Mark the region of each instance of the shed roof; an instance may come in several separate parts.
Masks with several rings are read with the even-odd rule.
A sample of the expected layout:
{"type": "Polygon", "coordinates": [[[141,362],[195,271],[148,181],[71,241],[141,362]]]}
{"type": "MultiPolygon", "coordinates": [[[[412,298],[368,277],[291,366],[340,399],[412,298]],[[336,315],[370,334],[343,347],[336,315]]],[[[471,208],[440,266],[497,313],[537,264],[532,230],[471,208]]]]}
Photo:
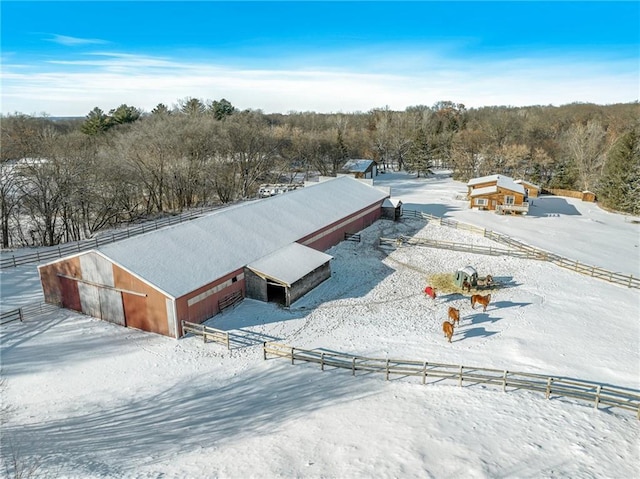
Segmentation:
{"type": "Polygon", "coordinates": [[[472,187],[476,185],[487,183],[495,182],[496,186],[518,193],[525,194],[524,188],[522,185],[518,184],[510,177],[502,175],[491,175],[487,176],[470,179],[467,185],[472,187]]]}
{"type": "Polygon", "coordinates": [[[469,276],[477,275],[477,272],[474,267],[473,267],[469,265],[457,270],[460,272],[462,272],[469,276]]]}
{"type": "Polygon", "coordinates": [[[378,202],[382,202],[389,194],[350,177],[344,176],[272,197],[232,206],[193,220],[103,246],[98,249],[110,259],[177,298],[270,254],[310,234],[378,202]]]}
{"type": "Polygon", "coordinates": [[[343,165],[342,170],[352,172],[366,172],[369,167],[376,161],[368,159],[350,159],[343,165]]]}
{"type": "Polygon", "coordinates": [[[498,190],[497,184],[496,186],[489,186],[480,188],[476,188],[471,191],[470,196],[473,197],[496,193],[498,190]]]}
{"type": "Polygon", "coordinates": [[[289,286],[332,259],[332,256],[297,243],[292,243],[246,266],[261,276],[270,278],[289,286]]]}
{"type": "Polygon", "coordinates": [[[526,180],[519,179],[514,182],[518,184],[527,185],[538,189],[542,188],[540,186],[535,184],[531,182],[526,180]]]}

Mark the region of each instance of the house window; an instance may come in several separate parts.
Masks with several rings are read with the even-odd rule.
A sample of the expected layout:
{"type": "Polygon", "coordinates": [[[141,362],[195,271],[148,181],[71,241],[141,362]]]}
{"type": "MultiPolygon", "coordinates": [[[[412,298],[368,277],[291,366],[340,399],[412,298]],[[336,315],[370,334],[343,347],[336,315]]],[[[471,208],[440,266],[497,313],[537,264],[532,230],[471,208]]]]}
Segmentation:
{"type": "Polygon", "coordinates": [[[475,205],[480,206],[487,206],[488,202],[489,201],[485,198],[476,198],[475,201],[475,205]]]}
{"type": "Polygon", "coordinates": [[[515,196],[511,195],[505,195],[505,205],[514,205],[515,201],[515,196]]]}

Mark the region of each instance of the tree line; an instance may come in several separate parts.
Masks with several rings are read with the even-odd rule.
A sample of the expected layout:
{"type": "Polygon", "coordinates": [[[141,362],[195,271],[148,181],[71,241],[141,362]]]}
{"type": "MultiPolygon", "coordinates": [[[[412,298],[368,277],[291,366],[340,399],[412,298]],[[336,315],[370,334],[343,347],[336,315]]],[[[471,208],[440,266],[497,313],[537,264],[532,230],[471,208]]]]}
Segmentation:
{"type": "Polygon", "coordinates": [[[500,174],[531,181],[543,187],[594,191],[603,207],[632,214],[640,214],[640,118],[639,103],[601,105],[577,103],[561,106],[499,107],[467,108],[461,104],[443,100],[431,106],[415,105],[399,111],[379,107],[366,112],[321,114],[313,112],[291,112],[287,114],[266,114],[259,110],[239,110],[225,99],[212,101],[186,97],[171,108],[159,103],[150,113],[124,103],[106,113],[96,107],[83,118],[59,119],[18,113],[0,116],[1,141],[0,226],[2,248],[24,245],[51,245],[87,238],[104,229],[159,215],[171,214],[197,206],[223,204],[255,197],[261,183],[298,182],[316,175],[335,176],[348,158],[368,158],[377,161],[379,170],[403,170],[424,178],[435,168],[450,168],[455,178],[464,181],[477,176],[500,174]]]}

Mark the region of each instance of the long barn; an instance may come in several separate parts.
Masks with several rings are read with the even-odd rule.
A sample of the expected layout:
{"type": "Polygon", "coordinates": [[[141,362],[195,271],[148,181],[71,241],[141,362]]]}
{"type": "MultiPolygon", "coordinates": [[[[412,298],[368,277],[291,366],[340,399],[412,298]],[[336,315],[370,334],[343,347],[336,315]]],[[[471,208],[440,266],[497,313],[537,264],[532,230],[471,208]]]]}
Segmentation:
{"type": "Polygon", "coordinates": [[[223,209],[203,217],[107,245],[38,266],[45,302],[55,304],[121,325],[178,338],[182,335],[181,320],[200,323],[218,313],[226,298],[238,296],[279,302],[287,306],[330,277],[330,256],[323,252],[344,239],[346,233],[356,233],[372,224],[381,216],[383,202],[390,194],[350,177],[340,177],[284,194],[223,209]]]}

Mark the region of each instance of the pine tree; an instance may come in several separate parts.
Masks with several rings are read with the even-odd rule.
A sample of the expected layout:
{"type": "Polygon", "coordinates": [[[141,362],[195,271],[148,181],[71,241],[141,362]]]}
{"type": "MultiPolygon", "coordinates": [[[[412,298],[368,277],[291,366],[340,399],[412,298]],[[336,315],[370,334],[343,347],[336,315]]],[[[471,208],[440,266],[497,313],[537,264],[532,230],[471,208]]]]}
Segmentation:
{"type": "Polygon", "coordinates": [[[409,172],[416,172],[419,178],[422,172],[425,176],[430,173],[433,166],[433,149],[428,139],[426,132],[421,126],[417,131],[416,135],[408,152],[405,159],[405,169],[409,172]]]}
{"type": "Polygon", "coordinates": [[[625,134],[618,139],[609,152],[604,168],[602,178],[599,184],[598,195],[601,202],[606,206],[617,210],[634,214],[640,214],[640,133],[635,129],[625,134]]]}

